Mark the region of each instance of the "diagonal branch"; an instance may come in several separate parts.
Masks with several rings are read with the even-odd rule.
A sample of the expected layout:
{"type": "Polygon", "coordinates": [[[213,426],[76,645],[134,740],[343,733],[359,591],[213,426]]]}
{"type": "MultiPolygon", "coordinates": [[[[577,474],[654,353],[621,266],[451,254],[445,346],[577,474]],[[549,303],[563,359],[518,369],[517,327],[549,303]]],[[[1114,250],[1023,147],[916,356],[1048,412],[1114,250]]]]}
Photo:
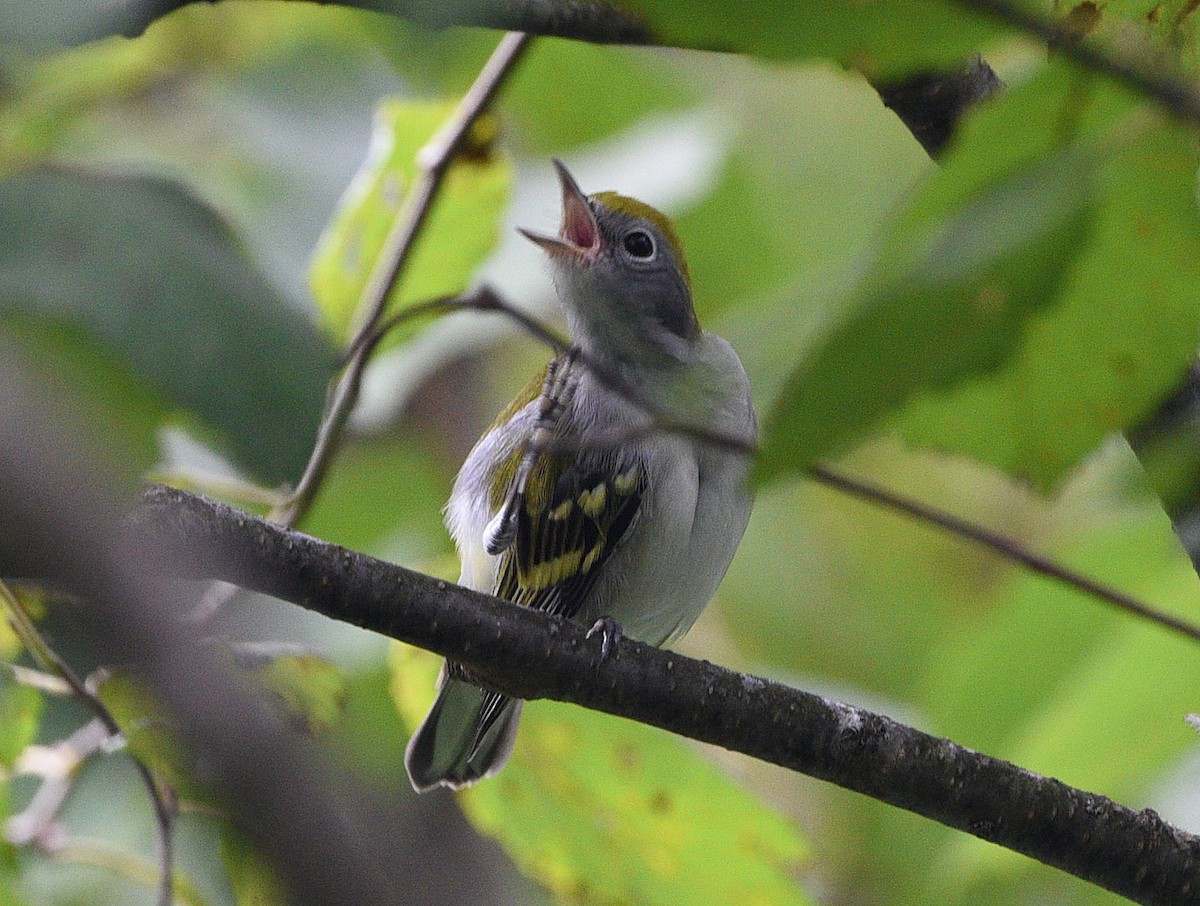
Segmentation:
{"type": "Polygon", "coordinates": [[[159,486],[149,489],[135,518],[134,527],[179,553],[167,568],[189,578],[220,578],[469,664],[480,681],[521,698],[554,698],[619,715],[759,758],[873,797],[1014,850],[1146,905],[1200,903],[1200,839],[1163,822],[1152,810],[1136,812],[1099,795],[1084,792],[861,709],[628,640],[608,659],[599,657],[600,641],[588,641],[585,628],[293,532],[189,493],[159,486]]]}
{"type": "MultiPolygon", "coordinates": [[[[1014,538],[860,478],[850,476],[826,464],[816,463],[806,469],[807,477],[814,482],[903,515],[979,545],[1028,570],[1194,640],[1200,640],[1200,625],[1169,613],[1026,547],[1014,538]]],[[[655,432],[675,433],[749,456],[757,452],[754,443],[704,426],[677,420],[649,404],[637,388],[599,361],[577,350],[582,360],[609,388],[643,410],[647,419],[605,436],[589,436],[586,445],[593,448],[622,445],[655,432]]],[[[453,298],[439,298],[401,310],[383,322],[376,332],[361,338],[362,345],[375,345],[388,330],[413,318],[462,310],[498,313],[516,322],[522,329],[558,353],[568,348],[566,341],[536,319],[512,305],[486,285],[467,295],[453,298]]],[[[562,441],[553,441],[551,449],[574,449],[562,441]]]]}
{"type": "Polygon", "coordinates": [[[358,331],[347,347],[348,359],[344,370],[333,389],[311,456],[293,494],[272,515],[285,525],[295,525],[310,506],[324,478],[359,395],[363,373],[375,344],[366,340],[376,334],[389,297],[402,276],[447,172],[463,147],[473,125],[486,110],[529,45],[529,35],[517,32],[505,35],[448,121],[418,154],[417,164],[421,175],[384,240],[377,263],[364,288],[358,315],[358,331]]]}
{"type": "Polygon", "coordinates": [[[1093,598],[1153,622],[1193,640],[1200,640],[1200,626],[1151,606],[1130,595],[1071,569],[1050,558],[1030,550],[1014,539],[934,507],[906,497],[862,479],[849,476],[826,465],[819,464],[808,467],[808,477],[823,485],[939,528],[953,535],[979,544],[1033,572],[1074,588],[1093,598]]]}
{"type": "Polygon", "coordinates": [[[1200,93],[1196,85],[1166,59],[1146,59],[1080,40],[1070,28],[1051,19],[1034,13],[1009,0],[953,0],[960,6],[990,17],[1017,31],[1035,39],[1072,59],[1086,69],[1102,74],[1156,101],[1166,110],[1179,119],[1195,124],[1200,123],[1200,93]]]}

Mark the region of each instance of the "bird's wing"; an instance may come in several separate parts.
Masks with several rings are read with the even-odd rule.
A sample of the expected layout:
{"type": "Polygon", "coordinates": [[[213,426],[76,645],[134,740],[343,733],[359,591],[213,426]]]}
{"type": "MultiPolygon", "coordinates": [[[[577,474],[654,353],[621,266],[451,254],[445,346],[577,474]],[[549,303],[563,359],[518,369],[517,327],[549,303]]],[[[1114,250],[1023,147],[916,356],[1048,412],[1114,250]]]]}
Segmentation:
{"type": "Polygon", "coordinates": [[[530,470],[522,500],[517,501],[515,535],[509,547],[501,554],[495,595],[548,612],[567,617],[575,617],[605,562],[626,536],[639,513],[646,487],[646,470],[640,461],[585,452],[542,452],[530,470]]]}
{"type": "MultiPolygon", "coordinates": [[[[509,546],[501,552],[495,595],[567,618],[575,616],[599,575],[604,564],[625,538],[637,518],[646,488],[646,470],[638,460],[622,466],[612,458],[550,452],[539,454],[530,471],[523,498],[517,502],[515,535],[509,546]]],[[[491,692],[484,703],[476,736],[476,746],[503,711],[508,698],[491,692]]]]}
{"type": "MultiPolygon", "coordinates": [[[[536,420],[516,417],[518,401],[533,402],[527,393],[515,400],[507,423],[520,425],[524,437],[496,467],[491,483],[494,517],[485,536],[485,547],[499,558],[494,594],[502,598],[567,618],[577,615],[606,562],[627,536],[639,515],[647,485],[647,472],[641,459],[613,450],[588,449],[585,443],[538,451],[530,446],[536,436],[576,442],[580,439],[563,423],[574,389],[573,361],[565,357],[556,359],[540,377],[544,382],[536,420]]],[[[490,692],[485,700],[475,739],[477,747],[509,701],[504,695],[490,692]]]]}
{"type": "Polygon", "coordinates": [[[499,559],[493,594],[527,606],[566,617],[575,617],[607,559],[627,535],[640,510],[647,483],[646,467],[639,456],[615,445],[601,446],[602,436],[590,447],[572,415],[576,391],[584,372],[573,350],[556,357],[500,418],[516,435],[503,459],[496,464],[490,478],[490,506],[495,514],[485,531],[484,548],[499,559]]]}

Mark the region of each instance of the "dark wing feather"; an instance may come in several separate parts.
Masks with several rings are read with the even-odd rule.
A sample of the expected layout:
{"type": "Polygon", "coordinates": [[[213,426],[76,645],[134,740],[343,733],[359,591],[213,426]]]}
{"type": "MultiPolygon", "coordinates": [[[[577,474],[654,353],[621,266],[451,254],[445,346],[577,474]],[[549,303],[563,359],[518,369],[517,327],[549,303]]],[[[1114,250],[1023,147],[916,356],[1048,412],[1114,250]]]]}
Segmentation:
{"type": "Polygon", "coordinates": [[[532,469],[524,501],[519,506],[514,542],[501,555],[496,595],[522,604],[565,617],[575,616],[607,560],[619,545],[638,515],[646,485],[646,472],[639,462],[621,463],[612,456],[584,454],[545,453],[540,456],[532,469]]]}
{"type": "MultiPolygon", "coordinates": [[[[500,560],[494,594],[503,598],[569,619],[577,615],[607,560],[627,536],[639,513],[648,479],[642,462],[611,450],[543,451],[530,458],[529,448],[520,447],[498,466],[493,478],[492,506],[505,515],[505,524],[487,544],[497,543],[500,560]]],[[[538,429],[556,437],[577,440],[562,424],[579,373],[573,369],[574,358],[569,354],[553,361],[544,374],[538,429]]],[[[477,747],[504,709],[508,697],[493,693],[486,697],[475,739],[477,747]]]]}
{"type": "MultiPolygon", "coordinates": [[[[524,500],[519,502],[515,538],[501,556],[495,595],[547,612],[569,618],[576,616],[599,575],[602,566],[622,542],[637,517],[646,487],[646,471],[640,462],[621,465],[611,456],[544,453],[539,456],[530,475],[524,500]]],[[[508,697],[493,692],[487,696],[476,735],[477,745],[501,713],[508,697]]]]}

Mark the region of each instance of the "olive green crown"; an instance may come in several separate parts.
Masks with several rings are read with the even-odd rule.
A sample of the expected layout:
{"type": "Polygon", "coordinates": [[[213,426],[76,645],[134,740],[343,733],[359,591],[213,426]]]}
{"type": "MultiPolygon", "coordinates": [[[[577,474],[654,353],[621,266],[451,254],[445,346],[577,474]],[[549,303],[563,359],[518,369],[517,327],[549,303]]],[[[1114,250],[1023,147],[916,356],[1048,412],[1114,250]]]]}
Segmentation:
{"type": "Polygon", "coordinates": [[[592,200],[613,211],[651,222],[665,238],[670,245],[675,259],[678,263],[680,271],[690,290],[690,277],[687,263],[680,237],[671,221],[663,213],[639,200],[610,191],[596,193],[590,196],[592,200]]]}

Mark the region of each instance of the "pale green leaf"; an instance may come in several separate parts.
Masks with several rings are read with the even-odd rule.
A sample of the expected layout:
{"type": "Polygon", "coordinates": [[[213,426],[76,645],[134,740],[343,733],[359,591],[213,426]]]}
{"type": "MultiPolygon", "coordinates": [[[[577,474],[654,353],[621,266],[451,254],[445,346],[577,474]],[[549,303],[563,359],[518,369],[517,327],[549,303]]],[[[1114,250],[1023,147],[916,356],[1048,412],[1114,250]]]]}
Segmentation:
{"type": "Polygon", "coordinates": [[[245,836],[227,827],[221,835],[220,844],[221,854],[233,893],[236,906],[285,906],[289,901],[284,887],[276,874],[245,836]]]}
{"type": "Polygon", "coordinates": [[[139,760],[183,795],[195,798],[204,798],[202,792],[190,778],[194,775],[194,764],[167,711],[143,682],[128,672],[112,672],[104,678],[97,688],[97,695],[114,717],[126,740],[128,753],[139,760]]]}
{"type": "Polygon", "coordinates": [[[20,753],[36,738],[41,720],[43,705],[43,695],[31,687],[16,683],[6,665],[0,663],[0,779],[4,773],[3,769],[12,767],[20,753]]]}
{"type": "MultiPolygon", "coordinates": [[[[452,114],[454,104],[388,100],[378,107],[370,151],[340,204],[315,253],[310,270],[310,284],[320,310],[323,325],[338,341],[346,341],[358,326],[363,293],[394,222],[407,211],[418,175],[417,154],[452,114]]],[[[463,290],[497,239],[499,218],[506,203],[512,176],[511,165],[494,143],[495,122],[486,118],[476,124],[467,151],[450,167],[404,274],[389,298],[389,311],[409,303],[457,294],[463,290]]],[[[416,325],[405,325],[389,334],[390,343],[412,333],[416,325]]]]}
{"type": "Polygon", "coordinates": [[[302,732],[312,735],[327,731],[340,721],[346,702],[346,683],[339,669],[327,659],[315,653],[289,645],[240,643],[233,647],[236,663],[262,684],[269,700],[289,723],[302,732]]]}

